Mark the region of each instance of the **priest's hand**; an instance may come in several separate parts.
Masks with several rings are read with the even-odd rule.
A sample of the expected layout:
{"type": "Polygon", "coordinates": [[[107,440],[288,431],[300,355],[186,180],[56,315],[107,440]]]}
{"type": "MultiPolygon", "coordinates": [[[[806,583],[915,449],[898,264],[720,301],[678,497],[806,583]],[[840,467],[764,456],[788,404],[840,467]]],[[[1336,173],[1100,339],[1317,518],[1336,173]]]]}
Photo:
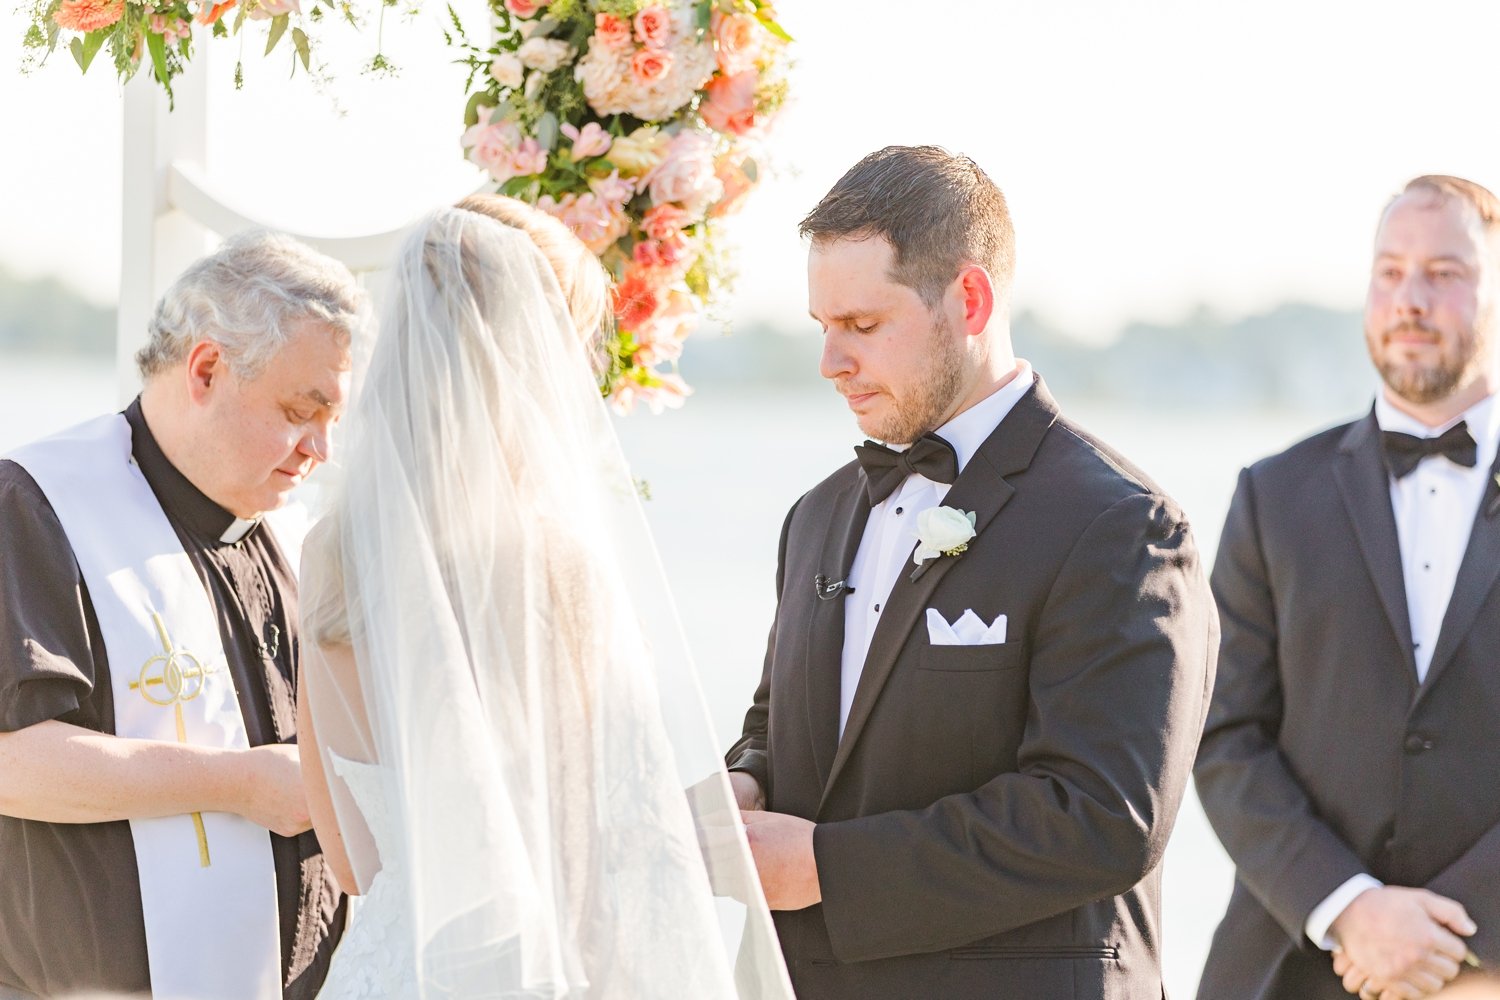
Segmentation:
{"type": "Polygon", "coordinates": [[[763,810],[766,804],[763,792],[756,778],[744,771],[730,771],[728,775],[730,783],[738,808],[742,811],[763,810]]]}
{"type": "Polygon", "coordinates": [[[751,849],[769,907],[773,910],[798,910],[821,902],[821,890],[815,863],[813,834],[816,824],[799,817],[774,812],[744,811],[742,815],[751,849]]]}
{"type": "Polygon", "coordinates": [[[246,773],[242,798],[232,811],[281,836],[294,836],[311,829],[311,822],[303,782],[297,745],[272,744],[240,751],[246,773]]]}
{"type": "Polygon", "coordinates": [[[1349,993],[1371,1000],[1414,1000],[1431,995],[1456,976],[1469,950],[1461,937],[1473,934],[1477,928],[1460,903],[1423,889],[1389,886],[1369,889],[1359,895],[1334,921],[1329,932],[1340,948],[1334,959],[1334,968],[1349,993]]]}

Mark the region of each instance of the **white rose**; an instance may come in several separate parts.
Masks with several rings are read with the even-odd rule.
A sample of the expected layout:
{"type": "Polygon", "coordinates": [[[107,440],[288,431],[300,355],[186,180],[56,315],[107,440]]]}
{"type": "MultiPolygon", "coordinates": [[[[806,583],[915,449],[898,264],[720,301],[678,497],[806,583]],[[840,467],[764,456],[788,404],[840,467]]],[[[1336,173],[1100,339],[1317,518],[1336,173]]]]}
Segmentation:
{"type": "Polygon", "coordinates": [[[523,91],[526,98],[530,100],[535,100],[540,93],[545,82],[546,76],[545,72],[536,71],[528,74],[523,91]]]}
{"type": "Polygon", "coordinates": [[[975,523],[977,514],[943,506],[924,511],[918,516],[916,532],[919,544],[914,554],[914,562],[919,565],[928,559],[947,554],[957,554],[965,550],[969,541],[976,536],[975,523]]]}
{"type": "Polygon", "coordinates": [[[544,38],[529,38],[516,50],[516,55],[525,66],[547,73],[554,71],[570,61],[573,56],[573,50],[567,43],[560,40],[544,38]]]}
{"type": "Polygon", "coordinates": [[[513,53],[506,52],[497,57],[490,65],[490,74],[501,86],[512,88],[520,87],[524,78],[524,67],[520,59],[513,53]]]}

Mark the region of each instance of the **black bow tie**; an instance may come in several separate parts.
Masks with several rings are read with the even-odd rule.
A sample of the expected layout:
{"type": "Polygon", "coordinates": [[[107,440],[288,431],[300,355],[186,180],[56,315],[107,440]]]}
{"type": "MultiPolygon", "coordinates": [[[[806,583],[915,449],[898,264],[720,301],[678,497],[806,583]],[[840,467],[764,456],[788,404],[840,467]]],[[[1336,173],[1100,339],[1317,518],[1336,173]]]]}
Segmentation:
{"type": "Polygon", "coordinates": [[[1432,438],[1423,438],[1392,431],[1382,431],[1382,439],[1386,462],[1392,474],[1399,479],[1411,473],[1424,457],[1442,455],[1457,464],[1473,468],[1477,463],[1477,446],[1464,421],[1460,422],[1439,436],[1432,438]]]}
{"type": "Polygon", "coordinates": [[[909,474],[919,474],[935,482],[952,483],[958,476],[958,462],[956,452],[948,442],[932,433],[922,436],[905,451],[898,451],[871,441],[855,447],[857,457],[867,477],[867,489],[871,506],[881,503],[896,490],[909,474]]]}

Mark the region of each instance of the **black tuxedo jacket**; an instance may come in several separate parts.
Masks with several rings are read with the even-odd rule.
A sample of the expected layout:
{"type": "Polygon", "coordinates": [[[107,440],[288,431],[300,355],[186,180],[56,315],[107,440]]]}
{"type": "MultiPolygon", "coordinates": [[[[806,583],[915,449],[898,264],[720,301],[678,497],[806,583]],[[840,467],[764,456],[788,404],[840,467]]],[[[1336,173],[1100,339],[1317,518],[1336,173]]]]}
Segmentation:
{"type": "Polygon", "coordinates": [[[1225,629],[1219,677],[1196,771],[1197,786],[1207,814],[1238,868],[1232,899],[1214,940],[1198,996],[1207,1000],[1348,1000],[1327,956],[1312,945],[1302,929],[1311,911],[1347,878],[1364,871],[1390,884],[1428,888],[1463,902],[1481,929],[1470,945],[1489,964],[1500,960],[1500,738],[1500,593],[1495,586],[1500,570],[1500,491],[1492,480],[1480,506],[1425,682],[1417,683],[1398,541],[1374,415],[1322,433],[1242,472],[1211,579],[1225,629]]]}
{"type": "Polygon", "coordinates": [[[846,578],[869,515],[863,472],[851,462],[797,502],[783,528],[778,575],[779,600],[761,682],[728,764],[759,779],[770,809],[813,819],[822,904],[775,918],[797,992],[804,1000],[936,997],[1032,1000],[1160,998],[1159,864],[1189,773],[1204,718],[1217,646],[1217,622],[1192,537],[1181,510],[1132,466],[1065,420],[1039,379],[978,451],[947,495],[945,505],[976,513],[977,536],[961,556],[939,558],[913,581],[909,563],[883,608],[842,739],[837,731],[845,598],[820,599],[814,577],[846,578]],[[925,608],[937,608],[951,623],[970,608],[987,622],[1006,613],[1009,633],[1003,646],[932,646],[927,639],[925,608]]]}

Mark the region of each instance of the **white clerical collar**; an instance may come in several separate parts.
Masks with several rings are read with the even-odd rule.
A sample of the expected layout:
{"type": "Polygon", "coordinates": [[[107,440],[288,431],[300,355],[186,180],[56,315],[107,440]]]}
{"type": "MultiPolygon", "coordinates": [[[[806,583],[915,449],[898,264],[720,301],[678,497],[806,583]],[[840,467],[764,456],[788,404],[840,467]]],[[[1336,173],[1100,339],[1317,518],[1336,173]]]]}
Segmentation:
{"type": "Polygon", "coordinates": [[[225,544],[232,544],[240,541],[253,529],[259,524],[259,520],[244,519],[237,517],[221,535],[219,541],[225,544]]]}
{"type": "Polygon", "coordinates": [[[1465,421],[1476,443],[1480,466],[1488,468],[1500,448],[1500,406],[1495,405],[1495,395],[1488,396],[1451,420],[1438,427],[1429,427],[1391,403],[1383,387],[1376,395],[1374,411],[1377,423],[1381,430],[1404,433],[1423,438],[1437,437],[1461,421],[1465,421]]]}
{"type": "Polygon", "coordinates": [[[982,400],[965,410],[934,432],[954,447],[960,473],[1018,401],[1030,390],[1035,380],[1033,369],[1027,361],[1018,359],[1018,370],[1011,380],[982,400]]]}

